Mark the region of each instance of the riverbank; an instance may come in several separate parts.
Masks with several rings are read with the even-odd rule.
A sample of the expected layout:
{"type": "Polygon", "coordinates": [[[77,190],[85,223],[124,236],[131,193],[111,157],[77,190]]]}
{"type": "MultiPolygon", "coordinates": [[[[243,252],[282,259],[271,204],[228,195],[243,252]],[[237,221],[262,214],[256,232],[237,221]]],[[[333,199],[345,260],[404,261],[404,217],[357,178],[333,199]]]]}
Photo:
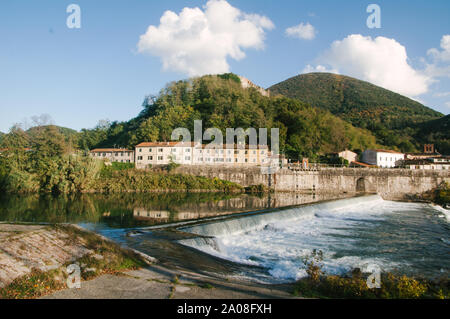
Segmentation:
{"type": "Polygon", "coordinates": [[[116,298],[131,299],[140,298],[199,299],[215,298],[219,299],[260,298],[293,298],[291,285],[279,285],[273,286],[223,279],[202,275],[179,267],[169,268],[160,264],[153,258],[121,247],[98,235],[73,226],[22,225],[0,224],[0,298],[22,299],[27,298],[83,298],[98,298],[103,299],[116,298]],[[68,289],[67,280],[67,265],[76,264],[81,267],[81,288],[68,289]]]}
{"type": "Polygon", "coordinates": [[[75,226],[65,225],[52,226],[48,225],[28,225],[0,224],[0,297],[17,299],[30,298],[37,298],[68,287],[69,282],[68,265],[80,267],[80,279],[88,280],[104,274],[119,274],[127,270],[137,269],[149,265],[153,260],[137,252],[123,248],[116,244],[95,234],[81,229],[75,226]]]}
{"type": "Polygon", "coordinates": [[[29,298],[64,299],[237,299],[296,298],[448,298],[448,281],[437,284],[404,276],[382,275],[383,290],[369,289],[366,285],[366,276],[357,271],[348,276],[327,276],[318,266],[321,260],[308,261],[308,272],[309,276],[295,283],[285,284],[259,284],[240,277],[224,277],[197,271],[179,264],[175,265],[157,260],[133,250],[123,248],[103,237],[75,226],[20,225],[8,224],[0,224],[0,298],[24,299],[29,298]],[[67,265],[78,264],[81,270],[81,279],[80,288],[69,289],[67,279],[67,265]]]}

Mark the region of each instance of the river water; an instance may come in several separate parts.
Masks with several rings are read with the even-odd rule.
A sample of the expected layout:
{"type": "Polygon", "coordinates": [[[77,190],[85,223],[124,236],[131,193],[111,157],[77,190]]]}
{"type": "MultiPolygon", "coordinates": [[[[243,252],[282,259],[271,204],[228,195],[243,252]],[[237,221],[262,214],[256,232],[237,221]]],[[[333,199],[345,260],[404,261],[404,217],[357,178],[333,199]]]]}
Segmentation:
{"type": "Polygon", "coordinates": [[[323,269],[328,273],[343,274],[356,267],[366,270],[375,265],[382,270],[391,271],[429,278],[448,277],[450,268],[450,240],[449,213],[444,209],[426,204],[385,201],[380,198],[340,200],[333,195],[293,194],[273,194],[265,196],[173,193],[162,194],[85,195],[72,197],[32,196],[18,196],[0,197],[0,221],[34,223],[75,223],[95,231],[116,241],[154,256],[167,265],[184,267],[201,272],[240,276],[265,282],[288,282],[306,276],[304,261],[315,250],[323,251],[323,269]],[[333,200],[330,205],[312,204],[324,200],[333,200]],[[199,234],[209,237],[198,239],[199,234]],[[191,225],[200,221],[200,225],[191,225]]]}
{"type": "Polygon", "coordinates": [[[330,207],[318,207],[312,210],[296,208],[287,210],[288,214],[280,215],[278,219],[268,215],[256,223],[247,223],[247,229],[242,229],[235,225],[231,223],[225,226],[223,222],[213,225],[185,228],[195,233],[205,233],[209,236],[216,234],[213,241],[186,240],[185,244],[221,258],[239,263],[264,267],[272,278],[284,281],[291,281],[307,276],[304,261],[311,256],[314,250],[323,252],[323,269],[326,273],[343,275],[358,267],[364,272],[370,272],[376,269],[432,279],[448,277],[450,268],[450,235],[449,214],[442,209],[425,204],[386,201],[378,197],[369,201],[356,200],[349,204],[341,207],[340,200],[330,207]]]}

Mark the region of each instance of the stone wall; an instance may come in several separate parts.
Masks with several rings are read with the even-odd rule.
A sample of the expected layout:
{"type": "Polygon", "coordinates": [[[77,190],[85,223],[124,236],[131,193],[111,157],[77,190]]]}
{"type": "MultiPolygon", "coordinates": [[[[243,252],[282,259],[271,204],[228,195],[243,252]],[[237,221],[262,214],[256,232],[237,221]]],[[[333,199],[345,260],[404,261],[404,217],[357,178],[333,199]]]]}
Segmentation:
{"type": "Polygon", "coordinates": [[[222,179],[232,181],[247,186],[260,184],[269,185],[277,191],[286,192],[309,192],[313,191],[317,193],[351,193],[364,192],[377,193],[386,199],[401,199],[409,195],[418,194],[433,189],[444,181],[450,183],[450,171],[440,170],[378,169],[346,168],[332,168],[315,171],[294,171],[287,169],[282,169],[272,176],[262,174],[260,168],[250,167],[233,168],[214,166],[184,166],[177,168],[179,172],[212,178],[216,177],[222,179]]]}

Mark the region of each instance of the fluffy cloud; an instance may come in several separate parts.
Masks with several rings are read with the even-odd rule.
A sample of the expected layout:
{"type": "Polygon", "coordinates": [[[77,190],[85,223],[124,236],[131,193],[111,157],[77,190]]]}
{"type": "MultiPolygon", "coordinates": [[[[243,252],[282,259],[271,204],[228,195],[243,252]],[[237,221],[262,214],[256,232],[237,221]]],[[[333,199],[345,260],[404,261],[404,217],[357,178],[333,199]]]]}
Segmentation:
{"type": "Polygon", "coordinates": [[[440,92],[433,94],[433,97],[445,97],[450,96],[450,92],[440,92]]]}
{"type": "Polygon", "coordinates": [[[329,50],[317,59],[322,66],[327,65],[329,69],[333,69],[341,73],[362,79],[385,88],[411,97],[417,96],[427,92],[430,84],[433,82],[432,78],[422,72],[416,70],[408,64],[408,57],[405,47],[395,40],[384,37],[378,37],[374,39],[357,34],[347,36],[342,40],[333,42],[329,50]]]}
{"type": "Polygon", "coordinates": [[[255,14],[247,14],[232,6],[226,0],[209,0],[203,8],[184,8],[179,15],[171,11],[166,11],[161,18],[159,26],[149,26],[146,33],[140,36],[138,46],[138,53],[147,53],[159,57],[162,62],[164,70],[178,71],[193,76],[229,72],[228,57],[237,60],[242,60],[246,56],[243,49],[260,49],[264,48],[265,31],[273,29],[275,25],[267,17],[255,14]]]}
{"type": "Polygon", "coordinates": [[[318,65],[314,67],[313,66],[308,64],[303,70],[301,73],[310,73],[314,72],[329,73],[334,73],[338,74],[339,72],[338,70],[334,69],[329,69],[325,66],[321,65],[318,65]]]}
{"type": "Polygon", "coordinates": [[[431,58],[432,62],[426,65],[425,72],[428,76],[435,77],[450,77],[450,64],[449,66],[450,58],[450,35],[444,35],[441,40],[440,46],[442,50],[434,48],[428,50],[427,55],[431,58]]]}
{"type": "Polygon", "coordinates": [[[298,25],[287,28],[285,32],[287,36],[288,36],[301,39],[310,40],[314,39],[317,33],[314,27],[309,23],[303,24],[305,23],[301,23],[298,25]]]}
{"type": "Polygon", "coordinates": [[[441,50],[434,48],[428,50],[427,54],[433,58],[436,61],[450,62],[450,35],[444,35],[441,40],[440,46],[442,50],[441,50]]]}

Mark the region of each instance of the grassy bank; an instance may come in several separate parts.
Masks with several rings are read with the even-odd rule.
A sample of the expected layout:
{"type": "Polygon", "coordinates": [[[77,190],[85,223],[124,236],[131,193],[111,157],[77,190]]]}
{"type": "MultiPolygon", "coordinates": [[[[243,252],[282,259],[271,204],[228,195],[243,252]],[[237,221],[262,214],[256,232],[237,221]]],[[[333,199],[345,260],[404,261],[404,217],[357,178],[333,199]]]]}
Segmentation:
{"type": "Polygon", "coordinates": [[[323,275],[319,280],[314,280],[309,277],[298,281],[295,286],[294,295],[303,297],[314,298],[365,299],[447,299],[450,297],[449,292],[449,280],[445,280],[434,282],[422,279],[417,279],[406,276],[401,276],[390,273],[381,274],[381,288],[369,288],[366,281],[369,274],[360,274],[356,269],[356,273],[348,277],[344,277],[333,275],[323,275]]]}
{"type": "Polygon", "coordinates": [[[114,163],[107,165],[101,161],[91,159],[89,156],[79,155],[58,155],[44,157],[40,154],[17,149],[2,153],[0,157],[0,191],[7,193],[25,194],[34,193],[73,194],[90,192],[91,193],[152,192],[183,191],[200,191],[234,193],[244,192],[243,186],[216,178],[208,178],[190,175],[173,173],[170,166],[153,170],[136,170],[133,164],[121,163],[114,163]]]}
{"type": "Polygon", "coordinates": [[[415,196],[411,199],[416,200],[423,200],[435,203],[444,207],[450,208],[450,185],[444,182],[436,188],[424,193],[420,195],[415,196]]]}
{"type": "Polygon", "coordinates": [[[243,192],[244,188],[238,184],[216,178],[211,179],[205,177],[182,174],[174,174],[168,171],[161,170],[159,171],[148,171],[133,169],[113,169],[109,168],[101,172],[99,177],[92,181],[91,186],[91,191],[113,193],[134,191],[139,192],[162,191],[214,191],[232,193],[239,192],[243,192]]]}
{"type": "Polygon", "coordinates": [[[354,269],[348,276],[327,275],[322,269],[323,265],[323,256],[321,251],[314,251],[310,258],[307,258],[304,262],[308,276],[296,282],[293,293],[296,296],[311,298],[364,299],[448,299],[450,296],[450,282],[448,278],[444,277],[438,280],[433,281],[409,277],[405,275],[399,275],[391,273],[380,273],[380,284],[378,288],[370,288],[368,282],[373,284],[376,282],[367,280],[371,274],[367,273],[362,273],[359,268],[354,269]]]}
{"type": "Polygon", "coordinates": [[[123,271],[141,268],[149,264],[148,260],[131,250],[125,249],[114,243],[106,240],[92,233],[78,229],[72,226],[51,226],[52,229],[57,231],[63,235],[67,245],[77,243],[90,252],[75,261],[70,261],[58,268],[48,271],[33,268],[30,273],[17,278],[2,288],[0,288],[0,298],[5,299],[22,299],[37,298],[51,293],[55,291],[68,288],[67,281],[68,276],[67,267],[71,264],[76,264],[80,266],[82,280],[89,280],[103,274],[108,274],[121,275],[123,271]]]}

